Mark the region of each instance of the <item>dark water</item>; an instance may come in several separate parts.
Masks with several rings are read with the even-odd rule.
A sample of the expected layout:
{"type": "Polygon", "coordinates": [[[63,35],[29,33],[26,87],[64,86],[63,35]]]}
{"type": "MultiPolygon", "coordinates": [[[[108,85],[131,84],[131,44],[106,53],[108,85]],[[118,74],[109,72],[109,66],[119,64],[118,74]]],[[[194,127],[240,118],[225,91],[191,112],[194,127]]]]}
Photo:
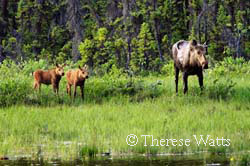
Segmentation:
{"type": "Polygon", "coordinates": [[[209,166],[224,165],[230,165],[230,159],[225,156],[215,155],[213,156],[206,156],[208,157],[202,156],[162,156],[148,157],[142,156],[138,157],[121,157],[117,158],[105,157],[101,157],[93,159],[83,160],[79,160],[68,162],[63,162],[59,160],[51,161],[33,161],[24,159],[14,160],[1,160],[0,162],[0,166],[8,165],[11,166],[17,165],[21,166],[28,165],[54,165],[52,166],[61,165],[76,165],[97,166],[170,166],[174,165],[185,166],[194,166],[205,165],[209,166]]]}

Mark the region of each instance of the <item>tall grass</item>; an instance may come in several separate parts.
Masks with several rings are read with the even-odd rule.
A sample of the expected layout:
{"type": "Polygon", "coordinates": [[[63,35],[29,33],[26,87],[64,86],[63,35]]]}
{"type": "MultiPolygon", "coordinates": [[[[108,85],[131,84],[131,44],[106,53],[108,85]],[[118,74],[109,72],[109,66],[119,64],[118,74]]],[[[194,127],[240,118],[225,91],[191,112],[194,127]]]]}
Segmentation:
{"type": "MultiPolygon", "coordinates": [[[[86,101],[82,101],[79,96],[80,92],[78,88],[78,97],[73,101],[66,93],[66,79],[63,77],[60,84],[60,90],[59,97],[54,94],[51,86],[42,85],[42,89],[41,93],[35,92],[33,89],[33,78],[32,74],[37,68],[45,69],[54,67],[49,65],[43,60],[36,62],[30,61],[20,65],[13,64],[13,62],[7,61],[0,65],[0,106],[10,106],[16,104],[20,104],[44,106],[49,106],[61,104],[73,105],[77,106],[83,103],[93,103],[100,104],[108,101],[121,102],[125,101],[138,102],[143,101],[146,99],[152,99],[164,95],[172,96],[174,94],[173,90],[174,84],[173,71],[169,69],[173,64],[166,65],[167,70],[163,67],[163,72],[168,72],[167,76],[163,75],[156,75],[158,76],[149,75],[145,77],[139,76],[129,76],[116,68],[112,68],[111,72],[105,73],[101,76],[96,76],[99,74],[91,72],[90,78],[86,81],[85,96],[86,101]]],[[[228,57],[224,62],[205,72],[205,90],[202,94],[198,86],[198,82],[196,77],[189,77],[189,96],[198,96],[204,99],[225,100],[231,99],[238,100],[249,100],[249,87],[246,81],[248,81],[246,70],[248,63],[237,60],[234,61],[228,57]],[[241,73],[241,66],[244,70],[241,73]]],[[[65,69],[66,71],[76,66],[73,65],[68,65],[65,69]]],[[[179,94],[182,95],[182,85],[178,85],[180,90],[179,94]]],[[[182,84],[181,80],[179,84],[182,84]]]]}
{"type": "Polygon", "coordinates": [[[114,154],[133,153],[153,154],[164,153],[185,153],[203,151],[226,153],[233,152],[248,151],[250,146],[249,137],[250,139],[249,131],[250,123],[248,119],[250,115],[250,109],[249,104],[240,104],[236,101],[222,101],[216,102],[212,100],[208,100],[204,101],[195,97],[186,96],[180,97],[170,97],[164,95],[155,100],[147,100],[141,103],[132,103],[128,102],[122,104],[110,102],[106,102],[100,105],[87,104],[76,107],[64,106],[47,107],[45,108],[29,106],[14,106],[0,110],[0,127],[1,131],[0,152],[1,155],[31,154],[32,157],[37,157],[38,152],[42,154],[44,158],[61,158],[73,158],[97,154],[108,153],[114,154]],[[140,135],[152,135],[158,139],[176,138],[177,139],[192,139],[191,146],[176,147],[172,146],[166,147],[153,147],[149,146],[145,147],[140,135]],[[200,135],[210,135],[214,139],[223,137],[231,140],[231,145],[228,147],[220,147],[198,146],[194,143],[193,134],[200,135]],[[138,145],[131,147],[127,145],[126,138],[128,134],[136,134],[139,139],[138,145]]]}
{"type": "Polygon", "coordinates": [[[217,68],[211,69],[204,73],[204,80],[205,90],[201,93],[198,84],[197,77],[189,77],[189,91],[187,95],[182,94],[182,81],[180,81],[178,97],[175,93],[174,76],[170,75],[166,77],[161,75],[155,76],[151,75],[144,77],[137,76],[132,78],[125,75],[105,75],[101,77],[93,76],[86,81],[85,100],[81,100],[80,95],[74,100],[66,94],[66,84],[65,77],[61,81],[59,98],[52,91],[52,87],[43,86],[41,93],[32,91],[32,77],[29,73],[31,69],[24,70],[12,65],[7,64],[0,67],[0,81],[0,86],[4,91],[0,91],[1,106],[0,111],[0,156],[27,155],[31,158],[56,158],[71,159],[95,156],[99,154],[109,154],[113,155],[130,154],[187,153],[205,151],[213,153],[236,153],[249,151],[250,143],[250,135],[249,131],[250,125],[249,117],[250,113],[250,79],[245,72],[227,72],[222,75],[218,73],[217,68]],[[144,147],[140,135],[152,135],[158,139],[176,138],[191,139],[193,143],[188,147],[171,146],[167,147],[155,146],[144,147]],[[210,135],[214,139],[223,137],[231,140],[231,145],[227,147],[217,146],[213,147],[194,144],[193,134],[198,135],[210,135]],[[139,139],[138,145],[131,147],[127,145],[126,138],[128,134],[136,134],[139,139]],[[7,86],[15,86],[9,92],[7,86]],[[12,97],[6,99],[6,93],[12,97]],[[13,71],[18,71],[12,76],[13,71]],[[17,98],[10,98],[17,95],[17,98]]]}

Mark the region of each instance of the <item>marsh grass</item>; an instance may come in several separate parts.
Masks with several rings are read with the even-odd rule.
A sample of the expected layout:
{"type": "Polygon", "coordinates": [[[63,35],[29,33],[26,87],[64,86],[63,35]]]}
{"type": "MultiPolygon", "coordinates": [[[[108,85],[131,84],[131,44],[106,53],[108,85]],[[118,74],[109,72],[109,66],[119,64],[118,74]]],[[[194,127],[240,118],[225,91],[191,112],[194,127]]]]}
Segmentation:
{"type": "MultiPolygon", "coordinates": [[[[0,146],[0,155],[29,154],[33,157],[37,157],[38,151],[44,158],[57,157],[67,159],[72,158],[91,157],[105,153],[113,155],[128,153],[139,154],[182,153],[187,153],[203,151],[214,153],[221,153],[225,154],[235,152],[246,151],[250,148],[249,133],[250,122],[248,118],[250,115],[250,109],[249,104],[246,100],[246,93],[241,100],[232,98],[239,95],[236,90],[232,97],[225,100],[216,98],[212,99],[205,94],[191,95],[192,93],[197,91],[195,83],[191,83],[190,91],[188,95],[162,94],[156,98],[150,98],[146,99],[142,102],[135,101],[131,103],[130,98],[120,96],[120,100],[111,97],[109,100],[102,103],[96,103],[92,101],[87,101],[82,104],[80,99],[70,104],[62,104],[54,103],[53,107],[29,106],[17,105],[6,108],[2,108],[0,112],[1,141],[0,146]],[[167,138],[174,138],[178,139],[185,138],[192,139],[193,143],[188,147],[184,146],[180,147],[168,146],[169,147],[151,146],[145,147],[142,141],[136,146],[130,148],[125,141],[127,135],[132,133],[139,136],[145,134],[153,135],[156,139],[167,138]],[[212,138],[220,137],[229,138],[232,144],[228,147],[210,147],[202,145],[198,146],[194,143],[193,134],[200,135],[211,135],[212,138]]],[[[167,89],[174,91],[174,86],[170,85],[167,89]]],[[[248,92],[241,90],[240,95],[248,92]]],[[[239,88],[242,86],[236,85],[235,88],[239,88]]]]}
{"type": "MultiPolygon", "coordinates": [[[[159,154],[176,153],[185,154],[199,152],[209,152],[213,154],[235,154],[249,151],[250,143],[249,122],[250,110],[250,78],[246,74],[230,73],[219,75],[212,71],[206,71],[204,78],[205,89],[201,93],[197,77],[189,77],[189,90],[187,95],[182,94],[182,80],[179,84],[179,93],[177,97],[175,93],[174,76],[161,76],[131,77],[123,76],[115,77],[106,75],[102,77],[95,76],[91,77],[86,81],[84,102],[80,97],[80,90],[77,91],[78,97],[74,100],[66,94],[66,84],[65,77],[61,80],[59,97],[54,94],[51,86],[43,86],[40,93],[32,91],[32,84],[33,80],[31,75],[20,74],[16,75],[20,81],[13,82],[13,86],[25,87],[20,89],[13,88],[13,92],[7,92],[14,97],[9,99],[4,98],[5,92],[0,92],[0,98],[2,102],[0,110],[0,156],[28,155],[29,158],[58,159],[69,160],[79,158],[86,158],[102,155],[145,154],[159,154]],[[144,146],[144,141],[139,141],[137,145],[133,147],[127,146],[126,139],[128,134],[136,134],[141,140],[140,135],[152,135],[157,139],[166,139],[170,138],[183,139],[192,139],[191,146],[169,146],[165,147],[157,146],[144,146]],[[232,140],[229,147],[217,146],[213,147],[195,144],[193,135],[210,135],[214,139],[223,137],[232,140]],[[14,92],[18,94],[19,98],[15,98],[14,92]]],[[[8,79],[1,79],[1,89],[5,86],[8,79]]],[[[241,161],[249,161],[246,156],[241,161]]],[[[5,74],[9,77],[7,68],[5,74]]]]}

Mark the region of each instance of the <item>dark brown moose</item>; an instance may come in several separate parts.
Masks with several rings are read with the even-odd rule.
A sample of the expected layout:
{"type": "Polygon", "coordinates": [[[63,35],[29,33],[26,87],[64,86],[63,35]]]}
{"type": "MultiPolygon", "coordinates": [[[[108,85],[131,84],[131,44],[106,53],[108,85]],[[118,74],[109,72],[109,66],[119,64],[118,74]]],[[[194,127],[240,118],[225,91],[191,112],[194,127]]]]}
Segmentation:
{"type": "Polygon", "coordinates": [[[188,76],[191,75],[197,75],[199,80],[199,84],[202,91],[203,87],[203,70],[208,68],[208,61],[207,61],[205,56],[207,44],[200,44],[195,40],[188,41],[182,40],[181,40],[179,41],[173,45],[172,50],[172,57],[174,61],[175,75],[176,93],[178,93],[178,81],[179,71],[181,70],[183,73],[184,93],[185,94],[188,90],[188,76]]]}
{"type": "Polygon", "coordinates": [[[39,92],[41,88],[41,84],[45,84],[48,85],[52,84],[54,92],[57,94],[58,94],[59,90],[59,84],[62,76],[64,76],[64,69],[63,69],[65,65],[60,65],[56,64],[56,67],[54,69],[46,70],[39,70],[41,69],[36,70],[33,74],[34,78],[34,89],[39,89],[39,92]]]}
{"type": "Polygon", "coordinates": [[[79,68],[74,70],[71,70],[66,73],[67,85],[67,92],[71,97],[71,87],[73,84],[74,88],[74,97],[75,99],[76,95],[77,86],[80,86],[82,99],[84,100],[84,87],[85,81],[88,77],[88,67],[86,65],[83,67],[79,66],[79,68]]]}

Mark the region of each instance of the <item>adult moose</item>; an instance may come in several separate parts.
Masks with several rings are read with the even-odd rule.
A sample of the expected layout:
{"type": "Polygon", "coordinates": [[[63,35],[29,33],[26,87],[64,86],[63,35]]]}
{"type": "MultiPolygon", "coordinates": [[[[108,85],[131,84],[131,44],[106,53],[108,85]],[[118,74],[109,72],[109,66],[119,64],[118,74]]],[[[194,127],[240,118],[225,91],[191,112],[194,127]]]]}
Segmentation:
{"type": "Polygon", "coordinates": [[[39,70],[41,69],[36,70],[33,74],[34,78],[34,89],[39,89],[40,92],[41,84],[45,84],[48,85],[52,84],[54,92],[57,94],[58,94],[59,88],[59,84],[62,76],[64,76],[64,69],[63,69],[65,65],[60,65],[56,64],[56,67],[52,69],[48,70],[39,70]]]}
{"type": "Polygon", "coordinates": [[[85,81],[88,77],[88,68],[86,64],[84,67],[79,66],[79,68],[74,70],[71,70],[66,73],[67,85],[67,92],[71,97],[71,87],[73,84],[74,88],[74,99],[76,96],[76,92],[77,86],[80,86],[82,98],[84,101],[84,87],[85,81]]]}
{"type": "Polygon", "coordinates": [[[178,81],[179,71],[181,70],[183,73],[184,93],[184,94],[187,92],[188,88],[188,76],[191,75],[197,75],[199,80],[199,84],[202,91],[203,87],[203,70],[208,68],[208,61],[207,61],[205,56],[207,44],[200,44],[195,40],[188,41],[182,40],[181,40],[179,41],[173,45],[172,50],[172,57],[174,61],[175,75],[176,93],[178,93],[178,81]]]}

